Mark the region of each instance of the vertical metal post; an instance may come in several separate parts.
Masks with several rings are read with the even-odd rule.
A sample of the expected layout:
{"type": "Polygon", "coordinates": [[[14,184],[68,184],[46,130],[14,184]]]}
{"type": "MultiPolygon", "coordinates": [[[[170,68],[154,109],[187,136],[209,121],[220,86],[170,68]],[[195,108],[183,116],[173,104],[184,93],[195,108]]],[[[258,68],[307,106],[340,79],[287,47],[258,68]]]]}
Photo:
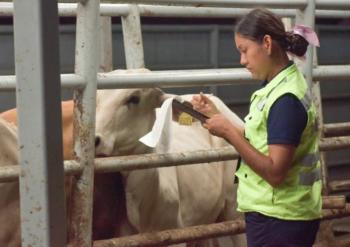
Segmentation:
{"type": "Polygon", "coordinates": [[[128,15],[122,18],[122,25],[123,35],[124,47],[126,59],[126,67],[129,69],[136,69],[145,67],[144,60],[144,54],[142,37],[140,16],[137,4],[133,4],[129,6],[130,10],[128,15]]]}
{"type": "MultiPolygon", "coordinates": [[[[317,108],[318,114],[318,129],[323,130],[322,104],[321,99],[320,90],[320,86],[318,82],[313,82],[312,77],[312,70],[315,65],[317,65],[317,61],[315,60],[316,56],[314,56],[314,47],[309,47],[306,56],[306,62],[304,66],[304,74],[306,78],[313,95],[313,100],[317,108]]],[[[296,22],[298,24],[303,24],[309,26],[313,28],[315,27],[315,0],[309,0],[306,8],[302,11],[297,11],[296,22]]],[[[328,172],[325,160],[325,153],[321,151],[321,156],[320,156],[322,176],[323,192],[324,196],[328,194],[328,172]]],[[[321,130],[321,137],[323,135],[321,130]]]]}
{"type": "Polygon", "coordinates": [[[94,169],[94,155],[95,120],[97,76],[99,57],[99,34],[98,30],[99,24],[99,0],[87,0],[78,3],[77,15],[76,38],[76,42],[75,73],[83,77],[87,84],[83,90],[74,90],[74,100],[75,104],[74,111],[74,150],[76,159],[84,168],[82,174],[78,177],[75,185],[73,189],[71,229],[70,236],[70,240],[73,245],[81,247],[92,246],[92,216],[94,169]]]}
{"type": "Polygon", "coordinates": [[[16,91],[19,120],[19,150],[21,170],[20,179],[20,194],[21,216],[22,246],[66,246],[66,234],[63,161],[60,96],[60,85],[58,31],[58,20],[57,1],[33,0],[14,0],[14,21],[15,53],[17,86],[16,91]]]}
{"type": "MultiPolygon", "coordinates": [[[[314,28],[315,24],[315,0],[308,0],[306,8],[303,10],[297,10],[296,20],[296,24],[301,24],[314,28]]],[[[312,83],[312,79],[313,59],[313,49],[312,47],[308,47],[308,49],[306,53],[306,61],[304,65],[303,71],[306,79],[309,84],[310,88],[311,88],[312,83]]]]}
{"type": "MultiPolygon", "coordinates": [[[[309,46],[306,56],[306,62],[303,69],[306,79],[309,84],[310,89],[312,93],[314,103],[317,108],[318,114],[318,128],[322,130],[323,128],[323,123],[321,102],[320,87],[318,82],[313,82],[312,77],[312,71],[314,64],[314,48],[309,46]]],[[[298,24],[303,24],[314,28],[315,24],[315,0],[309,0],[306,8],[302,11],[297,11],[296,22],[298,24]]],[[[323,221],[320,226],[318,237],[318,241],[324,241],[329,244],[334,240],[334,236],[332,230],[332,223],[329,221],[323,221]]],[[[328,194],[328,173],[325,161],[325,156],[324,152],[321,152],[320,159],[321,164],[322,180],[323,191],[322,192],[323,196],[328,194]]],[[[320,134],[322,137],[322,132],[320,134]]]]}
{"type": "Polygon", "coordinates": [[[113,66],[112,37],[112,24],[111,17],[102,17],[101,15],[100,20],[100,28],[99,26],[100,33],[99,38],[100,36],[100,60],[99,71],[102,72],[108,72],[112,70],[113,70],[113,66]]]}
{"type": "Polygon", "coordinates": [[[282,21],[284,25],[286,30],[290,30],[292,27],[292,22],[291,18],[285,17],[281,19],[283,20],[282,21]]]}
{"type": "MultiPolygon", "coordinates": [[[[213,68],[217,68],[219,67],[218,60],[218,54],[219,48],[218,50],[219,44],[219,29],[217,25],[215,25],[214,27],[213,25],[210,35],[210,61],[213,68]]],[[[214,85],[210,86],[210,92],[215,95],[219,94],[218,93],[218,87],[217,85],[214,85]]]]}
{"type": "MultiPolygon", "coordinates": [[[[322,99],[321,95],[320,82],[318,81],[314,81],[312,89],[313,99],[314,102],[317,110],[318,120],[318,128],[320,131],[320,138],[324,137],[323,131],[324,127],[323,116],[322,99]]],[[[326,152],[320,152],[321,169],[322,179],[322,194],[324,195],[328,195],[329,193],[329,186],[328,171],[326,163],[326,152]]],[[[314,48],[314,65],[317,66],[318,62],[316,51],[316,48],[314,48]]]]}

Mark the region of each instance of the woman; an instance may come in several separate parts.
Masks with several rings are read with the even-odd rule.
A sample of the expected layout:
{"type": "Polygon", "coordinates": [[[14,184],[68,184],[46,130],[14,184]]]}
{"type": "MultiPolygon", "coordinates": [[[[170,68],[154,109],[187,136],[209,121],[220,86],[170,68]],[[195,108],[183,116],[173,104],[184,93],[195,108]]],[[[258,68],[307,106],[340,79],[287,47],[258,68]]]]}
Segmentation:
{"type": "Polygon", "coordinates": [[[236,126],[219,113],[212,102],[202,94],[193,97],[192,102],[195,108],[211,117],[202,125],[214,135],[223,137],[236,148],[242,159],[236,175],[239,179],[237,198],[238,210],[245,213],[247,241],[249,247],[258,246],[284,246],[309,247],[314,243],[321,215],[321,193],[320,166],[318,148],[318,137],[315,107],[312,103],[307,84],[302,74],[293,62],[289,61],[287,52],[299,56],[303,56],[307,49],[308,43],[306,39],[310,41],[317,40],[317,36],[304,26],[299,26],[292,32],[286,32],[280,19],[271,12],[265,9],[254,9],[243,18],[237,25],[235,31],[235,42],[241,56],[240,63],[250,71],[253,78],[264,81],[262,88],[252,94],[249,113],[245,118],[245,125],[243,129],[236,126]]]}

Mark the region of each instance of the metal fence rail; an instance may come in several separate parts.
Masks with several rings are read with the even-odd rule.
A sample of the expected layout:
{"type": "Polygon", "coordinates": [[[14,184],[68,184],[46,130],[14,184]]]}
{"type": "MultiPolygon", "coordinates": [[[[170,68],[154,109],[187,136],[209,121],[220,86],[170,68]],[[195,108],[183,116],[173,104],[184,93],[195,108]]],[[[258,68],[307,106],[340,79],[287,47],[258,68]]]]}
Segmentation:
{"type": "MultiPolygon", "coordinates": [[[[134,73],[128,73],[127,75],[108,73],[100,73],[98,79],[98,88],[126,88],[149,87],[181,87],[204,86],[216,84],[217,85],[228,85],[236,83],[249,82],[255,83],[247,70],[238,68],[239,69],[204,69],[200,70],[156,71],[144,74],[134,73]]],[[[313,70],[313,78],[317,80],[331,79],[335,81],[340,80],[348,80],[350,76],[350,65],[339,65],[333,66],[319,66],[313,70]]]]}
{"type": "Polygon", "coordinates": [[[326,137],[333,136],[350,135],[350,124],[349,122],[345,122],[343,123],[339,123],[325,124],[323,130],[324,133],[326,137]]]}
{"type": "Polygon", "coordinates": [[[245,222],[241,220],[235,220],[237,221],[232,221],[206,225],[195,226],[178,229],[167,230],[158,232],[141,234],[125,237],[107,240],[95,241],[93,245],[95,247],[110,247],[114,246],[123,247],[132,247],[141,246],[146,247],[167,246],[167,245],[198,240],[211,238],[216,237],[240,234],[245,232],[245,222]]]}
{"type": "MultiPolygon", "coordinates": [[[[141,16],[156,17],[171,17],[194,18],[234,18],[239,17],[248,13],[249,9],[240,7],[235,8],[205,7],[179,6],[159,6],[143,4],[138,5],[139,12],[141,16]]],[[[321,5],[320,9],[316,9],[315,16],[319,18],[343,18],[350,17],[350,11],[343,8],[345,6],[336,5],[331,4],[335,10],[325,10],[325,5],[321,5]]],[[[105,3],[100,5],[100,16],[127,16],[130,9],[129,4],[109,4],[105,3]]],[[[59,3],[58,5],[59,15],[63,17],[72,17],[77,15],[77,4],[73,3],[59,3]]],[[[0,16],[13,16],[13,4],[10,2],[0,2],[0,16]]],[[[271,9],[276,14],[285,17],[295,17],[296,13],[296,9],[271,9]]]]}
{"type": "Polygon", "coordinates": [[[181,5],[190,6],[213,7],[223,7],[240,8],[244,7],[245,8],[253,8],[257,6],[264,6],[270,8],[297,9],[304,9],[307,5],[307,0],[295,0],[291,1],[277,0],[271,0],[267,1],[263,0],[178,0],[176,1],[168,0],[123,0],[119,0],[115,3],[123,3],[148,4],[170,5],[172,6],[181,5]]]}
{"type": "MultiPolygon", "coordinates": [[[[219,161],[224,161],[237,159],[239,155],[230,146],[225,148],[222,148],[206,150],[201,150],[188,152],[161,154],[151,154],[133,155],[113,157],[103,158],[96,158],[94,161],[95,172],[102,173],[126,171],[141,169],[147,169],[161,167],[166,167],[182,165],[186,165],[219,161]]],[[[350,148],[350,136],[340,137],[324,138],[320,143],[320,150],[324,151],[344,149],[350,148]]],[[[17,179],[19,175],[19,166],[8,166],[6,167],[0,167],[0,182],[9,182],[17,179]]],[[[83,168],[77,161],[65,161],[64,163],[66,175],[80,174],[83,168]]]]}
{"type": "MultiPolygon", "coordinates": [[[[181,87],[204,86],[216,84],[217,85],[230,85],[243,82],[256,83],[256,81],[252,79],[248,71],[242,68],[236,68],[232,69],[218,69],[184,70],[175,70],[153,71],[147,73],[131,72],[127,74],[99,73],[97,78],[98,82],[97,87],[100,89],[125,88],[160,87],[164,88],[169,87],[181,87]]],[[[314,80],[327,80],[340,81],[349,80],[350,76],[350,65],[322,65],[313,69],[313,76],[314,80]]],[[[82,77],[74,74],[61,74],[62,88],[80,89],[86,85],[82,77]]],[[[16,76],[0,76],[0,91],[6,91],[15,90],[16,82],[16,76]]]]}
{"type": "Polygon", "coordinates": [[[321,9],[333,10],[335,9],[350,10],[350,2],[347,0],[336,0],[332,1],[324,0],[316,0],[316,8],[321,9]]]}
{"type": "MultiPolygon", "coordinates": [[[[61,86],[62,88],[66,88],[75,89],[84,88],[86,84],[82,77],[78,75],[74,74],[61,74],[61,86]]],[[[0,76],[0,91],[14,91],[16,88],[16,76],[14,75],[9,75],[7,76],[0,76]]]]}

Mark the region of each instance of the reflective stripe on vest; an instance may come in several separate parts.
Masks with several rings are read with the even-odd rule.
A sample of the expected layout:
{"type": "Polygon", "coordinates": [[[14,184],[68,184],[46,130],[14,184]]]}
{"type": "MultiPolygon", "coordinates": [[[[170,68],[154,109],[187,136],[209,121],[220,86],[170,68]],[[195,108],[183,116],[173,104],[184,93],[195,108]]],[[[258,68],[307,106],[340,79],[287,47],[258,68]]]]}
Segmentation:
{"type": "Polygon", "coordinates": [[[310,172],[304,172],[300,174],[299,179],[299,183],[300,185],[309,186],[313,185],[313,183],[321,179],[321,173],[320,168],[317,168],[310,172]]]}
{"type": "Polygon", "coordinates": [[[309,167],[315,164],[319,161],[320,157],[320,153],[318,152],[314,153],[311,153],[306,155],[299,161],[302,166],[306,166],[309,167]]]}
{"type": "MultiPolygon", "coordinates": [[[[306,110],[307,111],[309,110],[312,104],[312,99],[310,95],[310,91],[308,90],[307,90],[303,98],[300,100],[302,104],[306,110]]],[[[313,127],[313,132],[316,133],[318,132],[318,127],[317,118],[313,127]]]]}
{"type": "Polygon", "coordinates": [[[287,78],[285,76],[275,87],[271,89],[269,93],[261,100],[257,103],[257,109],[260,111],[262,111],[264,108],[270,94],[281,84],[285,82],[287,82],[287,78]]]}
{"type": "Polygon", "coordinates": [[[312,101],[309,90],[307,90],[304,96],[301,100],[301,102],[305,108],[306,110],[307,111],[308,111],[311,105],[312,101]]]}
{"type": "Polygon", "coordinates": [[[261,111],[263,110],[267,100],[267,98],[264,98],[258,102],[257,104],[257,108],[260,112],[261,111]]]}

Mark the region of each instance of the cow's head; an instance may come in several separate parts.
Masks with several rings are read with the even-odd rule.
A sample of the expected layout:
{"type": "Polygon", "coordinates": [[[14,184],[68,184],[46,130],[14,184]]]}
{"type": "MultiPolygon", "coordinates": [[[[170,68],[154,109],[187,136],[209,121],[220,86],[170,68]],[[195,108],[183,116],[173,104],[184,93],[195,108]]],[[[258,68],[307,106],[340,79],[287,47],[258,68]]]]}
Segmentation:
{"type": "Polygon", "coordinates": [[[98,90],[97,95],[96,122],[96,133],[95,144],[97,156],[112,156],[119,155],[138,154],[150,152],[150,149],[137,140],[150,131],[155,120],[155,109],[161,105],[164,99],[165,95],[160,89],[150,88],[142,89],[126,89],[104,90],[98,90]]]}

